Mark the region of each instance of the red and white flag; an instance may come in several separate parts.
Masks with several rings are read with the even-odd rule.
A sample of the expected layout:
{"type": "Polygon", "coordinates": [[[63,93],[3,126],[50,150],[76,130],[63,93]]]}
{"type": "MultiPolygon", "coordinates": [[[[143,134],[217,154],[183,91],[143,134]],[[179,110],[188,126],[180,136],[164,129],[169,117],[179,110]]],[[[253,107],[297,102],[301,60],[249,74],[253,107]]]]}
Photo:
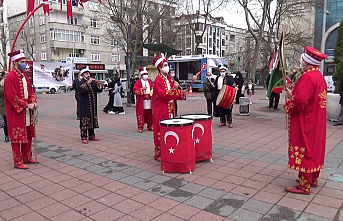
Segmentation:
{"type": "Polygon", "coordinates": [[[70,16],[71,19],[73,19],[72,10],[72,4],[71,0],[67,0],[67,18],[68,20],[70,16]]]}
{"type": "MultiPolygon", "coordinates": [[[[49,4],[45,4],[44,6],[43,4],[43,8],[44,14],[49,15],[49,4]]],[[[49,0],[43,0],[43,2],[47,2],[49,0]]]]}
{"type": "Polygon", "coordinates": [[[28,0],[27,9],[27,15],[29,15],[34,9],[35,0],[28,0]]]}

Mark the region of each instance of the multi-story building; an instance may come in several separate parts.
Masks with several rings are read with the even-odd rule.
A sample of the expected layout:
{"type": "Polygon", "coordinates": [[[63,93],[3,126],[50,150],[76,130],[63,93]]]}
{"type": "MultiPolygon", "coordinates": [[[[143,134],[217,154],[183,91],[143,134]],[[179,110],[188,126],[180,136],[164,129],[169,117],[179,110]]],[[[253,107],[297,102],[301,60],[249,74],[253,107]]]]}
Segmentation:
{"type": "Polygon", "coordinates": [[[231,70],[245,70],[244,62],[247,56],[246,53],[247,52],[246,48],[247,44],[246,39],[246,30],[230,26],[227,25],[222,17],[214,17],[210,15],[206,16],[198,13],[197,14],[185,15],[176,18],[175,28],[177,33],[176,44],[177,49],[182,51],[182,55],[206,54],[215,55],[224,58],[231,70]]]}
{"type": "MultiPolygon", "coordinates": [[[[325,52],[328,56],[328,59],[326,59],[324,69],[324,75],[331,75],[335,72],[336,68],[336,64],[334,64],[333,59],[334,49],[336,42],[338,33],[338,29],[339,25],[343,18],[343,0],[327,0],[327,9],[328,13],[326,14],[325,35],[325,52]]],[[[324,1],[319,1],[321,2],[316,4],[315,12],[314,41],[314,46],[319,49],[321,48],[323,20],[323,7],[324,1]]]]}
{"type": "Polygon", "coordinates": [[[175,28],[177,33],[176,44],[177,49],[182,51],[182,55],[205,54],[217,55],[224,58],[226,49],[225,44],[226,39],[225,35],[225,31],[226,25],[222,17],[213,17],[209,15],[206,17],[205,15],[199,14],[183,15],[177,18],[176,19],[175,28]]]}
{"type": "MultiPolygon", "coordinates": [[[[121,49],[116,39],[109,39],[106,34],[109,27],[115,31],[115,24],[109,22],[107,25],[98,19],[97,14],[99,7],[99,2],[90,1],[84,4],[84,9],[79,5],[77,0],[72,0],[73,19],[67,19],[67,13],[66,0],[61,0],[63,6],[61,11],[60,4],[60,0],[54,0],[49,7],[50,11],[50,16],[43,15],[43,10],[38,10],[32,19],[31,17],[20,34],[15,49],[23,49],[29,59],[36,61],[46,61],[51,62],[56,61],[80,63],[80,65],[75,65],[76,69],[88,64],[96,65],[94,70],[90,70],[94,76],[96,73],[99,79],[105,79],[118,70],[125,71],[125,54],[121,49]]],[[[11,0],[11,4],[13,8],[9,8],[9,18],[8,16],[10,43],[12,44],[14,38],[19,27],[26,17],[26,5],[23,6],[21,0],[11,0]]],[[[40,4],[40,0],[36,0],[36,5],[40,4]]],[[[75,74],[79,72],[76,70],[75,74]]]]}

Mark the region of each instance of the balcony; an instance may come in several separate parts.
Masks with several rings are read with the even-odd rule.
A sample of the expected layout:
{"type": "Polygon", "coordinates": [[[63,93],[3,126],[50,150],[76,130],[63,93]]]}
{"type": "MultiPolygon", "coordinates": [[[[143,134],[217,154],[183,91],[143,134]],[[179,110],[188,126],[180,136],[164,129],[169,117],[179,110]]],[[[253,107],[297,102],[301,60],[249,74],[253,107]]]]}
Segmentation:
{"type": "MultiPolygon", "coordinates": [[[[64,5],[62,5],[62,9],[61,11],[60,4],[61,3],[57,3],[53,2],[49,7],[50,12],[60,12],[67,13],[67,7],[64,3],[64,5]]],[[[74,6],[72,7],[73,15],[83,15],[85,12],[83,8],[82,7],[74,6]]]]}
{"type": "MultiPolygon", "coordinates": [[[[55,50],[59,48],[72,49],[74,48],[74,42],[60,41],[53,40],[55,41],[50,41],[50,46],[51,50],[55,50]]],[[[85,51],[86,47],[86,44],[84,43],[80,43],[76,42],[75,45],[75,49],[84,49],[85,51]]]]}
{"type": "Polygon", "coordinates": [[[62,23],[53,22],[49,22],[49,29],[60,29],[73,31],[86,32],[85,27],[78,25],[74,25],[62,23]]]}

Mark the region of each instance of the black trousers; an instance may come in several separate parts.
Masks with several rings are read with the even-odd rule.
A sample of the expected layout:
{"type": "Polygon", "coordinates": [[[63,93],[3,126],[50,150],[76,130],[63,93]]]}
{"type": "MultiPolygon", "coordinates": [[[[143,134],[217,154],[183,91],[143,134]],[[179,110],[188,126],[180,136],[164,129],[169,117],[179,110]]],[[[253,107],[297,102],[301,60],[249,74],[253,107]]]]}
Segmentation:
{"type": "Polygon", "coordinates": [[[212,115],[212,99],[206,99],[207,103],[207,109],[208,115],[212,115]]]}
{"type": "Polygon", "coordinates": [[[91,138],[95,137],[94,129],[80,129],[81,135],[81,139],[83,140],[87,140],[87,137],[91,138]],[[88,131],[88,135],[87,133],[88,131]]]}
{"type": "Polygon", "coordinates": [[[220,121],[220,123],[225,123],[227,122],[228,124],[232,124],[232,111],[233,105],[228,109],[217,106],[217,111],[219,111],[220,121]]]}
{"type": "Polygon", "coordinates": [[[7,120],[6,116],[3,116],[4,123],[4,127],[3,128],[5,136],[8,137],[8,131],[7,124],[7,120]]]}
{"type": "Polygon", "coordinates": [[[104,108],[103,111],[107,113],[109,111],[113,110],[114,96],[114,94],[112,93],[110,93],[109,98],[109,100],[107,104],[104,108]]]}
{"type": "Polygon", "coordinates": [[[267,107],[271,108],[275,108],[274,109],[278,108],[280,96],[281,95],[274,92],[272,92],[269,100],[269,106],[267,107]]]}

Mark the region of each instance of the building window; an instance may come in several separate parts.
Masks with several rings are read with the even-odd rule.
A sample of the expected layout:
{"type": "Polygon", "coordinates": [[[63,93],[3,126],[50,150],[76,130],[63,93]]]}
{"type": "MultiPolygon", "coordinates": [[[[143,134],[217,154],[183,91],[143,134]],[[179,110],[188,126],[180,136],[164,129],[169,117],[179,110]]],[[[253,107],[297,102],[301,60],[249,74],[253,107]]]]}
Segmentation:
{"type": "Polygon", "coordinates": [[[100,58],[100,53],[92,52],[91,55],[91,61],[101,61],[100,58]]]}
{"type": "Polygon", "coordinates": [[[34,27],[34,19],[35,18],[31,17],[30,18],[28,21],[28,26],[31,27],[29,28],[34,27]]]}
{"type": "Polygon", "coordinates": [[[92,19],[91,17],[90,22],[90,26],[94,28],[99,28],[99,21],[95,19],[92,19]]]}
{"type": "Polygon", "coordinates": [[[69,52],[69,57],[80,57],[80,54],[78,52],[74,52],[73,54],[73,52],[69,52]]]}
{"type": "Polygon", "coordinates": [[[46,43],[46,34],[45,33],[41,33],[40,36],[40,43],[46,43]]]}
{"type": "Polygon", "coordinates": [[[225,41],[226,40],[222,39],[222,46],[225,46],[225,41]]]}
{"type": "Polygon", "coordinates": [[[225,57],[225,52],[226,51],[222,50],[222,55],[220,56],[225,57]]]}
{"type": "Polygon", "coordinates": [[[191,47],[191,38],[189,37],[187,38],[186,39],[186,47],[191,47]]]}
{"type": "Polygon", "coordinates": [[[91,44],[100,45],[100,37],[98,36],[91,36],[90,40],[91,38],[91,44]]]}
{"type": "Polygon", "coordinates": [[[112,53],[111,61],[114,62],[119,62],[120,61],[119,58],[119,54],[112,53]]]}
{"type": "Polygon", "coordinates": [[[204,37],[203,42],[204,43],[206,44],[207,42],[207,37],[204,37]]]}
{"type": "Polygon", "coordinates": [[[22,37],[25,37],[25,29],[22,29],[20,33],[21,38],[22,37]]]}
{"type": "Polygon", "coordinates": [[[209,47],[211,47],[212,49],[213,45],[212,38],[209,38],[209,47]]]}
{"type": "Polygon", "coordinates": [[[85,41],[85,37],[83,32],[74,31],[70,30],[56,29],[50,29],[50,39],[53,40],[62,41],[73,42],[84,43],[85,41]]]}
{"type": "Polygon", "coordinates": [[[44,25],[45,23],[45,15],[40,15],[39,18],[39,25],[44,25]]]}
{"type": "Polygon", "coordinates": [[[77,17],[73,17],[73,19],[68,19],[68,24],[74,25],[78,25],[78,18],[77,17]]]}
{"type": "Polygon", "coordinates": [[[112,38],[111,42],[111,46],[117,46],[118,45],[118,41],[114,38],[112,38]]]}
{"type": "Polygon", "coordinates": [[[187,27],[186,25],[186,34],[191,34],[191,28],[189,24],[187,27]]]}
{"type": "Polygon", "coordinates": [[[213,54],[211,49],[210,51],[209,49],[209,54],[213,54]]]}
{"type": "Polygon", "coordinates": [[[186,49],[186,55],[191,55],[191,49],[186,49]]]}
{"type": "Polygon", "coordinates": [[[41,60],[47,60],[47,52],[45,51],[41,51],[41,60]]]}
{"type": "Polygon", "coordinates": [[[235,35],[230,35],[230,41],[235,42],[235,35]]]}
{"type": "Polygon", "coordinates": [[[95,2],[90,1],[88,2],[89,6],[89,10],[92,11],[98,11],[99,9],[99,4],[95,2]]]}

